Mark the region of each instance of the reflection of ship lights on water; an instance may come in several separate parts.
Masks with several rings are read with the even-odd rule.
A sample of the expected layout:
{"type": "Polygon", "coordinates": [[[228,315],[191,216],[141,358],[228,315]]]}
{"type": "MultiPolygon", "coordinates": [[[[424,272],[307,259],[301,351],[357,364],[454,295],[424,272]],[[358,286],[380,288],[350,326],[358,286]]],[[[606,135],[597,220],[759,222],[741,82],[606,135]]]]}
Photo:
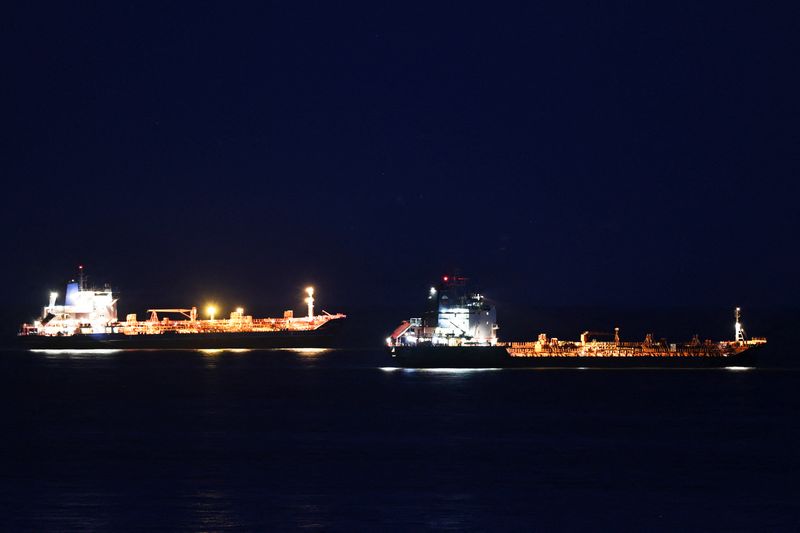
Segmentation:
{"type": "Polygon", "coordinates": [[[330,352],[332,349],[324,348],[286,348],[285,350],[304,356],[315,356],[330,352]]]}
{"type": "Polygon", "coordinates": [[[233,354],[247,353],[252,351],[251,349],[233,348],[211,348],[207,349],[199,349],[198,351],[206,355],[217,355],[223,353],[235,353],[233,354]]]}
{"type": "Polygon", "coordinates": [[[39,353],[49,355],[71,355],[80,356],[103,355],[108,355],[117,353],[123,351],[120,349],[31,349],[30,352],[35,353],[39,353]]]}
{"type": "Polygon", "coordinates": [[[32,349],[29,351],[36,353],[44,353],[50,355],[73,354],[77,355],[106,354],[111,354],[119,352],[123,350],[115,349],[32,349]]]}
{"type": "Polygon", "coordinates": [[[441,368],[403,368],[404,371],[426,372],[431,373],[446,373],[459,374],[489,371],[493,371],[502,370],[502,368],[497,368],[489,367],[485,368],[481,367],[471,368],[456,368],[458,367],[451,368],[443,367],[441,368]]]}
{"type": "Polygon", "coordinates": [[[452,368],[443,367],[435,368],[420,368],[398,367],[379,367],[380,370],[384,372],[395,372],[400,371],[404,373],[425,372],[423,373],[466,374],[478,372],[504,370],[500,367],[487,367],[465,368],[456,367],[452,368]]]}

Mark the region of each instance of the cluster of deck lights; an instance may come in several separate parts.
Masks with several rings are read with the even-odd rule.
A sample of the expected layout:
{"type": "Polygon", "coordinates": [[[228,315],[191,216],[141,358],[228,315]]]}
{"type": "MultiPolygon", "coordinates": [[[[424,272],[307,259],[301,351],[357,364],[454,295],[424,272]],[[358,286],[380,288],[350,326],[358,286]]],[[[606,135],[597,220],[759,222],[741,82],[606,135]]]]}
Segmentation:
{"type": "MultiPolygon", "coordinates": [[[[313,309],[314,305],[314,288],[310,286],[305,289],[307,296],[304,301],[308,307],[308,317],[313,319],[314,313],[313,309]]],[[[218,311],[216,304],[208,304],[206,308],[206,313],[210,321],[214,321],[218,311]]],[[[244,313],[244,309],[241,307],[237,307],[234,312],[241,317],[244,313]]],[[[51,298],[57,297],[57,293],[51,293],[51,298]]],[[[435,293],[435,289],[430,289],[435,293]]]]}

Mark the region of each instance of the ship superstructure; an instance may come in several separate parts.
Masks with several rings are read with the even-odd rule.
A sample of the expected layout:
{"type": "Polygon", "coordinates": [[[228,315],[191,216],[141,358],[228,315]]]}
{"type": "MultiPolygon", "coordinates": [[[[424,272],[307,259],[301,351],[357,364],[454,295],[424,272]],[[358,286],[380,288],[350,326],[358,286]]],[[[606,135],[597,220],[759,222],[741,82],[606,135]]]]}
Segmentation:
{"type": "MultiPolygon", "coordinates": [[[[229,342],[234,338],[265,339],[285,334],[296,337],[306,332],[316,332],[331,322],[347,316],[340,313],[332,314],[323,310],[321,314],[314,314],[314,287],[305,288],[307,314],[297,317],[292,310],[286,310],[280,318],[255,318],[242,308],[237,308],[229,314],[228,318],[216,318],[217,308],[213,304],[206,308],[207,319],[200,319],[197,307],[148,309],[145,320],[139,320],[136,314],[128,314],[125,321],[119,321],[117,315],[117,299],[108,285],[101,290],[87,287],[81,266],[79,280],[69,282],[63,304],[57,304],[59,294],[52,292],[47,306],[43,308],[42,316],[31,323],[22,325],[20,336],[27,344],[46,345],[48,339],[74,345],[88,341],[122,344],[121,340],[128,340],[156,338],[180,338],[186,341],[213,337],[221,342],[229,342]]],[[[170,340],[169,345],[178,344],[170,340]]]]}
{"type": "Polygon", "coordinates": [[[649,364],[654,362],[680,359],[706,360],[726,358],[767,343],[765,338],[746,338],[741,319],[741,309],[736,307],[733,340],[720,341],[700,340],[697,335],[689,343],[672,343],[662,339],[656,340],[648,333],[642,341],[622,341],[619,327],[612,333],[584,331],[577,340],[560,340],[541,333],[535,341],[503,342],[498,341],[495,308],[487,303],[482,295],[466,290],[465,278],[444,276],[440,285],[430,288],[428,312],[422,317],[403,321],[386,340],[391,354],[403,363],[425,366],[457,366],[463,362],[479,366],[483,364],[520,366],[553,362],[581,365],[601,361],[626,361],[649,364]]]}
{"type": "Polygon", "coordinates": [[[458,276],[444,276],[437,285],[430,288],[428,298],[428,309],[423,316],[404,321],[392,334],[387,341],[390,345],[409,345],[426,344],[448,346],[494,346],[497,341],[496,311],[494,306],[488,303],[483,295],[467,290],[466,278],[458,276]]]}
{"type": "Polygon", "coordinates": [[[101,290],[87,288],[84,273],[83,266],[79,266],[79,280],[72,280],[67,284],[64,304],[58,305],[57,300],[59,295],[56,291],[50,293],[49,302],[43,309],[42,316],[32,324],[24,324],[22,328],[22,335],[66,336],[76,334],[111,333],[117,324],[117,301],[110,287],[106,286],[101,290]]]}

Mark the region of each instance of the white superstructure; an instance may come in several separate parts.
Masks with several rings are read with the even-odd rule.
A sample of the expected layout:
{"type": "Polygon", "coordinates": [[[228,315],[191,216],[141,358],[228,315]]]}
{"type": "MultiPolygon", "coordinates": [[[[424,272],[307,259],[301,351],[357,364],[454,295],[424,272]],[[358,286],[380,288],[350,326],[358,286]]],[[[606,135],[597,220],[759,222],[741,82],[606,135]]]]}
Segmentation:
{"type": "Polygon", "coordinates": [[[387,340],[388,345],[415,345],[419,344],[493,346],[497,344],[497,333],[496,312],[494,306],[489,304],[481,294],[471,292],[466,289],[466,278],[455,276],[444,276],[438,286],[430,288],[428,299],[429,309],[425,316],[404,321],[387,340]]]}
{"type": "Polygon", "coordinates": [[[80,267],[80,277],[78,282],[73,281],[68,283],[63,305],[57,305],[58,293],[51,291],[48,305],[43,308],[42,318],[38,319],[32,324],[32,328],[39,334],[50,335],[72,335],[80,333],[112,333],[117,322],[117,299],[114,298],[112,291],[108,286],[101,290],[86,288],[83,273],[84,268],[80,267]]]}

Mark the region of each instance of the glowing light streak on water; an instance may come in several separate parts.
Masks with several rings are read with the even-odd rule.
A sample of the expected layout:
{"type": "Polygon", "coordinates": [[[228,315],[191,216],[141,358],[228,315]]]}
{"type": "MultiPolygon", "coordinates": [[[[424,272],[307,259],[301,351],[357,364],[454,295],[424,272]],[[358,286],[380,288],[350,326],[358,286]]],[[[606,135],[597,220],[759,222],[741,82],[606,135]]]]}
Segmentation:
{"type": "Polygon", "coordinates": [[[332,350],[328,348],[287,348],[286,350],[300,355],[307,356],[311,356],[326,353],[332,350]]]}
{"type": "Polygon", "coordinates": [[[117,353],[123,351],[119,349],[31,349],[30,352],[37,353],[42,353],[48,355],[104,355],[117,353]]]}
{"type": "Polygon", "coordinates": [[[199,349],[198,351],[204,354],[209,355],[215,355],[221,353],[246,353],[252,351],[251,349],[239,348],[216,348],[214,349],[199,349]]]}
{"type": "Polygon", "coordinates": [[[458,374],[463,373],[468,373],[503,370],[500,368],[423,368],[412,368],[390,367],[379,367],[381,371],[390,372],[395,371],[414,372],[437,373],[454,373],[458,374]]]}

